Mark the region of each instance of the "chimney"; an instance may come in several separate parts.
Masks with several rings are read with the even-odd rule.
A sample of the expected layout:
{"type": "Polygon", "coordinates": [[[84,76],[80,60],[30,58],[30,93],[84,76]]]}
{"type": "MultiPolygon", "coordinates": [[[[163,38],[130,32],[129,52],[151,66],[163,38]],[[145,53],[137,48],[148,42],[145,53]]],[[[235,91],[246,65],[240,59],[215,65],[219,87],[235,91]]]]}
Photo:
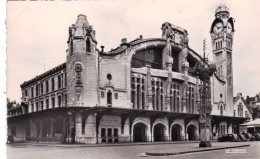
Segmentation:
{"type": "Polygon", "coordinates": [[[143,37],[144,36],[140,35],[140,39],[143,39],[143,37]]]}
{"type": "Polygon", "coordinates": [[[127,38],[123,38],[121,41],[121,45],[127,43],[127,38]]]}
{"type": "Polygon", "coordinates": [[[104,50],[104,46],[101,45],[101,51],[103,54],[104,50]]]}

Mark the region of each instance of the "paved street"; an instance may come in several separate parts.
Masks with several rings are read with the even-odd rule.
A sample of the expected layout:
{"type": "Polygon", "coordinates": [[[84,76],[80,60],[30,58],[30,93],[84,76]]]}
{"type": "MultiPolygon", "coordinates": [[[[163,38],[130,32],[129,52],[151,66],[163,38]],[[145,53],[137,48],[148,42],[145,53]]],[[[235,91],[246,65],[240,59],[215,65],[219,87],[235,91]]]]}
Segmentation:
{"type": "MultiPolygon", "coordinates": [[[[45,146],[39,146],[24,144],[13,144],[7,145],[7,158],[10,159],[46,159],[46,158],[51,159],[69,159],[73,158],[82,159],[121,159],[123,158],[134,159],[146,157],[147,158],[173,158],[186,159],[195,158],[199,159],[208,158],[214,159],[227,158],[231,159],[234,158],[260,159],[260,141],[253,142],[241,142],[237,144],[252,144],[248,147],[235,148],[236,150],[241,149],[247,153],[226,153],[226,150],[220,150],[204,152],[199,152],[180,155],[172,156],[161,156],[163,157],[156,156],[154,157],[145,155],[145,152],[149,151],[149,152],[153,151],[175,149],[184,149],[198,147],[198,143],[173,144],[153,145],[116,146],[102,147],[71,147],[65,146],[61,147],[45,146]]],[[[220,143],[214,142],[212,146],[223,145],[228,146],[234,144],[228,142],[220,143]]]]}

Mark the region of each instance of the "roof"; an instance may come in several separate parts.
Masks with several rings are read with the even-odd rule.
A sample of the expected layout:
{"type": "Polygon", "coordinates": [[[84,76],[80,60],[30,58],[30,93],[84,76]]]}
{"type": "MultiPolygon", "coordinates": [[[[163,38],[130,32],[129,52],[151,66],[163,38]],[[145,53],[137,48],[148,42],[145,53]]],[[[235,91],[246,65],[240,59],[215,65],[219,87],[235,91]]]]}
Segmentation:
{"type": "Polygon", "coordinates": [[[55,67],[50,70],[43,73],[35,77],[28,81],[26,81],[19,86],[22,88],[23,88],[37,81],[50,75],[61,70],[66,69],[66,63],[63,63],[55,67]]]}
{"type": "Polygon", "coordinates": [[[254,120],[240,125],[244,126],[254,126],[259,125],[260,127],[260,118],[258,118],[254,120]]]}
{"type": "Polygon", "coordinates": [[[253,114],[252,113],[252,109],[251,108],[246,101],[242,96],[242,93],[241,95],[234,97],[233,98],[233,105],[235,105],[238,100],[241,99],[242,101],[249,111],[249,113],[253,114]]]}

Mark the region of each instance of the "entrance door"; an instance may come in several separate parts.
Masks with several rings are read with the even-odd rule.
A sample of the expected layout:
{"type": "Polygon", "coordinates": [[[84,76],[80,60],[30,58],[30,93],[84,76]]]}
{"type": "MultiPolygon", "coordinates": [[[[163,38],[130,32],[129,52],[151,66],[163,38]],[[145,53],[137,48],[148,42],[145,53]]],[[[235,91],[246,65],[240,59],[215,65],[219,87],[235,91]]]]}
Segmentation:
{"type": "Polygon", "coordinates": [[[196,127],[193,125],[189,125],[187,129],[188,136],[188,140],[192,141],[190,140],[196,140],[196,134],[195,130],[196,132],[196,127]]]}
{"type": "Polygon", "coordinates": [[[165,141],[164,138],[164,125],[160,124],[156,124],[154,127],[154,141],[156,142],[161,141],[165,141]]]}
{"type": "Polygon", "coordinates": [[[138,123],[134,125],[133,134],[133,139],[134,137],[133,141],[136,142],[146,142],[146,128],[145,124],[139,123],[138,123]]]}
{"type": "Polygon", "coordinates": [[[172,138],[172,141],[181,141],[181,129],[179,125],[173,125],[172,128],[171,134],[172,138]]]}

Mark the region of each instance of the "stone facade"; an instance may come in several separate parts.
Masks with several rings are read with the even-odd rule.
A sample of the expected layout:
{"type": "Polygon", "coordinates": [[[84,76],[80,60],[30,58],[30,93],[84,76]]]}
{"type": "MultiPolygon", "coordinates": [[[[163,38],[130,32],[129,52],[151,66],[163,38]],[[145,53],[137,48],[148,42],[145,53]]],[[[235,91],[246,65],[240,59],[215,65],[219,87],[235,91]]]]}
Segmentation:
{"type": "MultiPolygon", "coordinates": [[[[189,48],[188,31],[167,22],[162,25],[162,37],[158,38],[145,39],[141,36],[133,41],[127,42],[127,39],[122,39],[120,46],[108,52],[101,51],[96,48],[97,42],[93,28],[89,23],[85,15],[79,15],[76,23],[69,27],[69,36],[67,53],[67,59],[65,63],[21,85],[23,102],[21,107],[25,110],[22,114],[16,114],[9,110],[9,124],[11,128],[19,118],[23,118],[24,125],[19,136],[23,136],[24,140],[41,142],[84,143],[137,142],[199,140],[199,134],[198,109],[200,105],[200,88],[202,83],[194,74],[192,70],[196,63],[202,60],[199,54],[189,48]]],[[[212,131],[211,138],[216,138],[219,134],[236,132],[233,126],[246,119],[242,117],[236,119],[240,122],[232,123],[226,122],[233,117],[233,83],[228,80],[232,75],[232,60],[227,55],[228,49],[222,48],[223,58],[231,60],[231,72],[215,73],[211,81],[212,99],[212,131]]],[[[218,67],[222,66],[224,70],[229,69],[223,67],[228,63],[222,63],[217,55],[219,50],[213,49],[214,61],[218,67]]],[[[212,25],[212,34],[213,46],[217,39],[214,30],[215,20],[212,25]]],[[[18,137],[18,135],[13,134],[10,129],[9,134],[18,137]]],[[[226,36],[225,32],[220,36],[226,36]]]]}

